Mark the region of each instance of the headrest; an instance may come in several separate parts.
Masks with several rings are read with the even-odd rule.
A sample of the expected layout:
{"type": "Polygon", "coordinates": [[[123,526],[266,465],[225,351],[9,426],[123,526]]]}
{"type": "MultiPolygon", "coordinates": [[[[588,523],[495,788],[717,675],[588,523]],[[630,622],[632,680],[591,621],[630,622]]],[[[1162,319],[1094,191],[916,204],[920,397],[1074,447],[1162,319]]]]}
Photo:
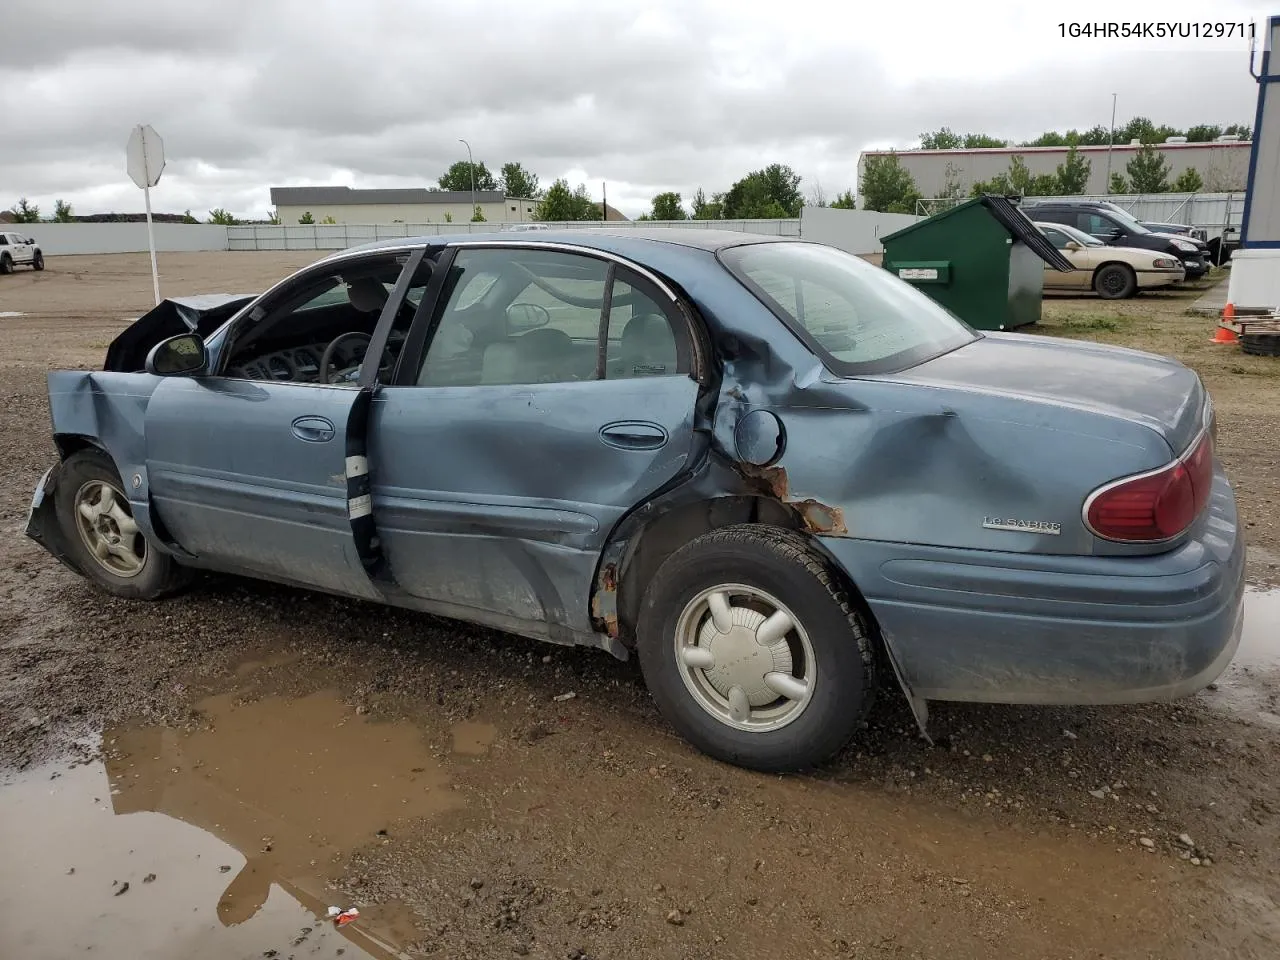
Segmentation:
{"type": "Polygon", "coordinates": [[[388,299],[388,294],[383,284],[373,277],[361,277],[348,282],[348,297],[351,304],[357,311],[364,313],[380,312],[388,299]]]}

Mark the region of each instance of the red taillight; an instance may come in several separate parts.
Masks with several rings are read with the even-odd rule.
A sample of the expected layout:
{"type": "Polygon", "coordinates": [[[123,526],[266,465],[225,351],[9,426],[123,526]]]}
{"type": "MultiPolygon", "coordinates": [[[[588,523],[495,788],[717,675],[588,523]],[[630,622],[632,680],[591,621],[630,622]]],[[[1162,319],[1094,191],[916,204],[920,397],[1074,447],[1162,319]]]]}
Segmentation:
{"type": "Polygon", "coordinates": [[[1213,478],[1213,439],[1208,431],[1186,455],[1159,471],[1111,483],[1095,492],[1086,503],[1086,518],[1089,528],[1098,536],[1109,540],[1133,542],[1154,542],[1173,538],[1188,528],[1208,502],[1213,478]]]}

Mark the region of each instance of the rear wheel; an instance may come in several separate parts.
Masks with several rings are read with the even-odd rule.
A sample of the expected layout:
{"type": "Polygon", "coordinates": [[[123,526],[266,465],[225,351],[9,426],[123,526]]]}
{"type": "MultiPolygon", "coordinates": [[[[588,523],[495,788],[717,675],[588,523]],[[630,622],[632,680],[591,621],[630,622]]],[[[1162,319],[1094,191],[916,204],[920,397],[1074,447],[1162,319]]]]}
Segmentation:
{"type": "Polygon", "coordinates": [[[870,636],[836,575],[798,533],[765,526],[741,525],[710,532],[688,543],[664,562],[643,596],[637,630],[640,664],[648,687],[664,717],[687,739],[709,755],[738,765],[768,771],[802,770],[827,760],[849,741],[872,703],[876,668],[870,636]]]}
{"type": "Polygon", "coordinates": [[[33,269],[37,271],[43,271],[45,268],[45,264],[42,252],[40,251],[36,251],[32,263],[33,269]]]}
{"type": "Polygon", "coordinates": [[[156,550],[146,540],[133,517],[132,509],[112,460],[99,450],[87,449],[74,454],[63,463],[55,494],[56,514],[62,538],[69,555],[86,577],[116,596],[140,599],[153,599],[175,590],[187,581],[187,573],[171,557],[156,550]]]}
{"type": "Polygon", "coordinates": [[[1136,275],[1131,267],[1124,264],[1113,263],[1105,265],[1096,272],[1094,280],[1094,288],[1098,295],[1105,299],[1123,299],[1133,296],[1137,288],[1136,275]]]}

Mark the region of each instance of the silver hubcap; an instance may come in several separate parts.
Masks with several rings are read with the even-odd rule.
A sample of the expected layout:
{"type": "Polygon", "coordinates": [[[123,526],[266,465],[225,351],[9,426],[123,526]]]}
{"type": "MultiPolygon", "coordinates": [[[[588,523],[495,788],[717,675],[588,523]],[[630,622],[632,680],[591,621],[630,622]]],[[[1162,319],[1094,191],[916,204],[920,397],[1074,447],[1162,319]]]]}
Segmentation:
{"type": "Polygon", "coordinates": [[[718,720],[737,729],[760,732],[778,729],[796,719],[810,703],[816,679],[815,659],[809,637],[796,616],[773,596],[758,588],[740,584],[724,584],[701,592],[688,603],[677,622],[674,651],[683,681],[697,703],[718,720]]]}
{"type": "Polygon", "coordinates": [[[76,493],[75,506],[77,525],[81,538],[90,553],[104,569],[118,577],[131,578],[142,571],[146,557],[146,544],[132,515],[127,500],[119,490],[104,481],[88,481],[76,493]]]}

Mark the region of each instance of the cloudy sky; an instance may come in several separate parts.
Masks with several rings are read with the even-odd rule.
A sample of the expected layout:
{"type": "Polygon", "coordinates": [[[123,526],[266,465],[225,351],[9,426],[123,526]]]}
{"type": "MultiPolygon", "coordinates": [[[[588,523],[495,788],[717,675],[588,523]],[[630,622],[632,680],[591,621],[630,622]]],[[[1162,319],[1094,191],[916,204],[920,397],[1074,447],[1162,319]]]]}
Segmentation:
{"type": "Polygon", "coordinates": [[[922,131],[942,126],[1026,140],[1045,130],[1109,124],[1113,92],[1118,94],[1117,126],[1136,114],[1175,125],[1252,123],[1257,90],[1247,70],[1247,40],[1158,40],[1063,38],[1061,21],[1258,21],[1280,12],[1280,4],[1242,0],[1035,4],[1023,2],[809,2],[805,0],[555,0],[439,3],[430,0],[46,0],[6,4],[0,53],[0,209],[26,195],[50,214],[56,197],[70,200],[77,213],[142,210],[142,195],[125,176],[124,148],[132,125],[148,121],[164,138],[168,165],[152,199],[157,211],[206,213],[217,205],[248,217],[265,217],[272,185],[425,186],[465,153],[461,136],[494,171],[506,160],[520,160],[547,184],[559,176],[587,184],[595,198],[606,180],[610,203],[635,216],[658,191],[723,190],[744,173],[776,159],[830,195],[854,184],[861,149],[914,145],[922,131]]]}

